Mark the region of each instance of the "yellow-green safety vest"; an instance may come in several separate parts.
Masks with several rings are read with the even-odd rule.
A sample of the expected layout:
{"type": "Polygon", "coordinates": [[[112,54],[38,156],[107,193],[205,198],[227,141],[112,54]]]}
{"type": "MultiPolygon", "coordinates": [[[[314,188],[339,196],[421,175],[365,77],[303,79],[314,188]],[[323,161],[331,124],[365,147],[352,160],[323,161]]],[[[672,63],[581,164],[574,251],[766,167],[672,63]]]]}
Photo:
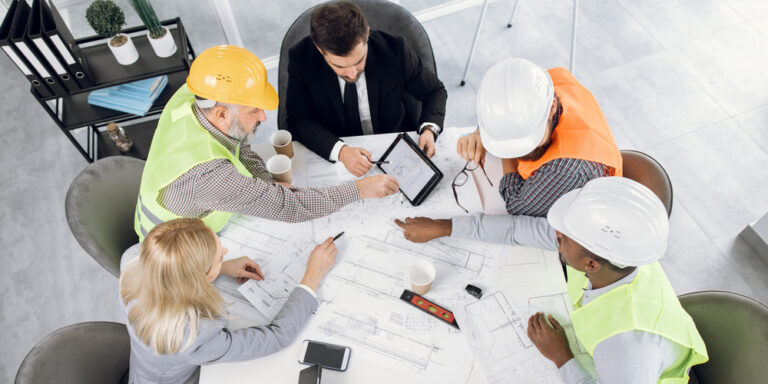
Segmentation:
{"type": "MultiPolygon", "coordinates": [[[[244,176],[253,177],[239,158],[239,145],[234,154],[213,137],[198,121],[193,110],[194,95],[183,85],[173,96],[166,105],[160,118],[155,132],[142,176],[134,223],[135,230],[141,242],[153,227],[163,222],[181,217],[162,207],[158,201],[160,191],[195,166],[216,159],[228,159],[244,176]]],[[[212,211],[202,219],[206,225],[217,233],[222,229],[231,216],[232,212],[212,211]]]]}
{"type": "Polygon", "coordinates": [[[678,364],[667,368],[662,374],[657,383],[669,384],[688,383],[688,370],[691,366],[707,362],[708,356],[705,345],[692,319],[682,307],[672,287],[658,262],[636,268],[637,276],[631,283],[619,286],[602,295],[585,305],[580,306],[584,291],[588,286],[588,279],[583,272],[567,267],[568,280],[567,287],[575,309],[571,316],[571,321],[577,338],[592,356],[597,344],[610,337],[620,333],[635,330],[656,334],[687,348],[687,356],[680,359],[678,364]]]}

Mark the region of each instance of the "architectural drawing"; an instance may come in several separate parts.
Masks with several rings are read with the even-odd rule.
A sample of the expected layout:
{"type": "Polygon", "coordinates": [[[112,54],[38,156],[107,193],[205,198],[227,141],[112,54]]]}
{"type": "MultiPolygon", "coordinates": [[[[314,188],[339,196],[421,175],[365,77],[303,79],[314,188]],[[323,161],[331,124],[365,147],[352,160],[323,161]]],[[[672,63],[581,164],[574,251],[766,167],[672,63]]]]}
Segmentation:
{"type": "Polygon", "coordinates": [[[238,290],[256,309],[268,319],[272,319],[280,310],[295,287],[299,284],[306,269],[306,264],[308,257],[315,245],[313,242],[305,240],[294,240],[293,244],[288,245],[288,249],[276,251],[261,267],[265,280],[250,280],[240,286],[238,290]]]}
{"type": "Polygon", "coordinates": [[[475,302],[465,306],[466,319],[458,318],[462,325],[462,332],[473,351],[486,379],[489,384],[504,383],[561,383],[556,366],[541,355],[527,336],[527,325],[528,319],[501,290],[487,295],[475,302]]]}

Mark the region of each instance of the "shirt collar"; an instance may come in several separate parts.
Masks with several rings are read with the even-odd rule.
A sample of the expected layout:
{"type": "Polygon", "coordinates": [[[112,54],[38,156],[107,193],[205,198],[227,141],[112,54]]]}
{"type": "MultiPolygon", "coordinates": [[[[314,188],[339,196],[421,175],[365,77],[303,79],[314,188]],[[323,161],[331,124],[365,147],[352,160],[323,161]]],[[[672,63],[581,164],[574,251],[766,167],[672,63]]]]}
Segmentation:
{"type": "Polygon", "coordinates": [[[638,270],[636,267],[635,270],[626,276],[620,279],[613,283],[601,288],[596,289],[592,289],[591,281],[588,285],[587,289],[584,290],[584,296],[582,300],[583,305],[585,305],[584,301],[588,302],[593,300],[602,295],[622,285],[631,283],[635,278],[637,276],[638,270]]]}
{"type": "Polygon", "coordinates": [[[194,114],[199,122],[203,128],[207,130],[216,140],[227,148],[231,153],[235,153],[236,149],[241,145],[241,142],[226,135],[219,130],[209,122],[200,109],[195,103],[192,106],[194,114]]]}

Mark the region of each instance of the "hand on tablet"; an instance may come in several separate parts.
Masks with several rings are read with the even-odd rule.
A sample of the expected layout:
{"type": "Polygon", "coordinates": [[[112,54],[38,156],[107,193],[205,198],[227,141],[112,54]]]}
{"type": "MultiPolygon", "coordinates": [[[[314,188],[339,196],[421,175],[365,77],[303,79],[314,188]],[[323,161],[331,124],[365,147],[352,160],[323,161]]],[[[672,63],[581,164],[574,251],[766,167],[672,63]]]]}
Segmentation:
{"type": "Polygon", "coordinates": [[[481,138],[478,129],[474,132],[458,139],[457,146],[457,153],[466,161],[472,161],[479,165],[483,163],[485,155],[485,150],[482,144],[481,138]]]}
{"type": "Polygon", "coordinates": [[[393,176],[382,174],[364,178],[360,180],[355,181],[356,187],[357,185],[359,195],[361,199],[368,198],[381,198],[395,193],[400,189],[397,181],[393,176]]]}
{"type": "Polygon", "coordinates": [[[425,129],[419,137],[419,146],[429,158],[433,157],[435,153],[435,137],[433,132],[429,129],[425,129]]]}
{"type": "Polygon", "coordinates": [[[371,153],[363,148],[346,146],[345,144],[340,151],[338,158],[342,162],[349,172],[358,177],[362,176],[372,168],[371,157],[371,153]]]}

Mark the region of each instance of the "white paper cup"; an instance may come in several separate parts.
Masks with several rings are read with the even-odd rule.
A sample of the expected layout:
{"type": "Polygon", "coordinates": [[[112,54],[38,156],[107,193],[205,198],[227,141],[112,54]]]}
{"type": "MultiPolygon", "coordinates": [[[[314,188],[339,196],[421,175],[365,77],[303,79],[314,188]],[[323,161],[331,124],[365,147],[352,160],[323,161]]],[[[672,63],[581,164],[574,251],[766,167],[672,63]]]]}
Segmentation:
{"type": "Polygon", "coordinates": [[[434,266],[432,263],[425,261],[419,261],[413,264],[412,264],[409,270],[409,278],[412,289],[416,294],[422,295],[426,294],[430,289],[436,275],[436,271],[434,266]]]}
{"type": "Polygon", "coordinates": [[[294,157],[293,156],[292,136],[290,132],[286,130],[278,130],[272,134],[270,139],[276,153],[284,155],[290,158],[294,157]]]}
{"type": "Polygon", "coordinates": [[[285,155],[280,154],[270,157],[266,164],[267,169],[271,174],[276,181],[285,182],[290,184],[292,182],[291,159],[285,155]]]}

